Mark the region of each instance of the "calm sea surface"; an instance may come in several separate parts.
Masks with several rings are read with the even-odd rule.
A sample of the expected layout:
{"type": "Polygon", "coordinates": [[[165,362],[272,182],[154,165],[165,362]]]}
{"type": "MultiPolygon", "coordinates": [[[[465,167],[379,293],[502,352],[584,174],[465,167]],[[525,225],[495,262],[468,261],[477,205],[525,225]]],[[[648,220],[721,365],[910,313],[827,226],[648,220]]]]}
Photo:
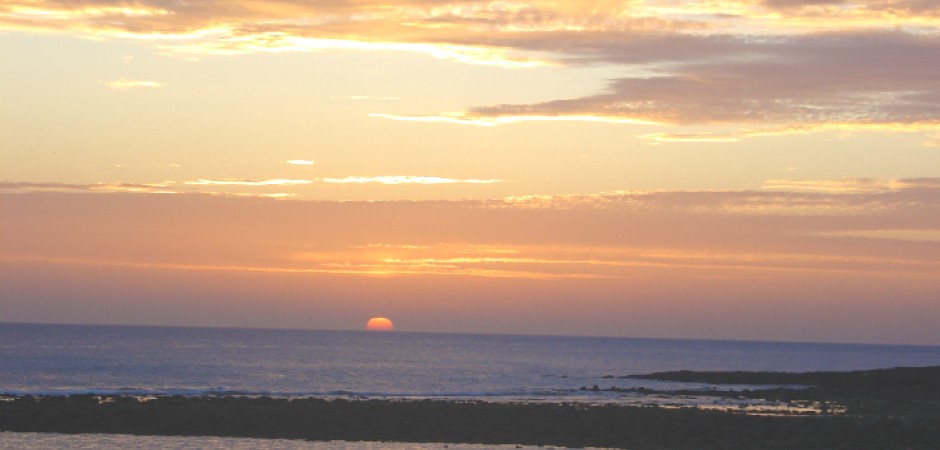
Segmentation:
{"type": "Polygon", "coordinates": [[[0,324],[0,394],[176,394],[193,395],[223,393],[254,395],[390,398],[428,398],[542,401],[616,401],[617,392],[584,392],[582,386],[671,388],[696,386],[616,378],[625,375],[670,370],[763,370],[784,371],[851,370],[907,366],[940,365],[940,347],[890,346],[531,336],[399,333],[156,327],[0,324]]]}

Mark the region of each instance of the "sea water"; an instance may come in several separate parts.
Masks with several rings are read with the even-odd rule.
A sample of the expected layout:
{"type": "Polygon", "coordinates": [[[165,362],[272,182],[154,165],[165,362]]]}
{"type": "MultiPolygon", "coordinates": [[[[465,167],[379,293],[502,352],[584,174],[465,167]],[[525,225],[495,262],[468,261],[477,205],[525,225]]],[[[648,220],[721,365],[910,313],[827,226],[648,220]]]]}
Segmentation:
{"type": "MultiPolygon", "coordinates": [[[[714,386],[691,383],[672,383],[621,378],[628,375],[673,370],[843,371],[906,366],[940,365],[940,347],[642,339],[577,337],[238,329],[68,325],[0,324],[0,401],[7,395],[61,395],[91,393],[102,395],[264,395],[292,397],[477,400],[504,402],[575,402],[641,404],[660,399],[638,400],[637,395],[621,390],[632,388],[709,390],[714,386]]],[[[319,450],[481,449],[498,447],[473,445],[355,442],[316,442],[230,438],[0,432],[0,448],[130,448],[134,449],[231,448],[300,448],[319,450]]],[[[702,395],[703,407],[716,398],[702,395]]],[[[684,396],[684,402],[698,402],[694,397],[684,396]]]]}
{"type": "Polygon", "coordinates": [[[940,347],[578,337],[287,330],[120,326],[0,324],[0,394],[62,395],[79,393],[145,395],[209,395],[213,394],[407,399],[416,398],[504,401],[557,401],[616,402],[625,397],[619,389],[642,387],[657,389],[708,389],[703,385],[635,380],[623,376],[669,370],[840,371],[894,367],[940,365],[940,347]],[[598,393],[589,390],[595,385],[602,387],[598,393]]]}

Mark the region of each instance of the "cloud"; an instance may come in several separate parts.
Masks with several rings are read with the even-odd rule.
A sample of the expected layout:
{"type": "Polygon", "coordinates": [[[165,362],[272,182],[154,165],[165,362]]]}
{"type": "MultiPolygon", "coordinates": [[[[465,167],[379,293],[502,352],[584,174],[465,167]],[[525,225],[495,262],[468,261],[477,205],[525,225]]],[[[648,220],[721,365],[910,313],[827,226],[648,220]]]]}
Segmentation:
{"type": "MultiPolygon", "coordinates": [[[[174,188],[175,181],[166,181],[159,183],[89,183],[85,184],[77,183],[23,182],[8,182],[0,181],[0,194],[53,193],[122,193],[145,194],[186,194],[190,195],[197,194],[210,196],[267,198],[274,199],[285,199],[297,196],[297,193],[277,193],[223,192],[174,188]]],[[[183,184],[193,184],[191,181],[183,184]]]]}
{"type": "MultiPolygon", "coordinates": [[[[851,178],[835,180],[807,180],[785,179],[767,180],[761,190],[643,191],[619,191],[591,194],[545,195],[514,196],[500,199],[451,203],[465,207],[487,210],[612,212],[647,215],[652,214],[710,216],[822,217],[911,216],[935,214],[940,221],[940,177],[917,178],[851,178]]],[[[181,193],[231,197],[266,197],[280,199],[295,197],[297,193],[252,193],[204,191],[201,186],[239,187],[293,186],[314,183],[309,180],[228,180],[200,180],[181,183],[193,187],[188,190],[173,187],[178,182],[168,181],[157,183],[97,183],[83,184],[16,182],[0,182],[0,193],[14,194],[48,192],[83,193],[181,193]]],[[[461,179],[438,177],[397,176],[353,176],[342,178],[323,178],[323,183],[358,184],[373,183],[393,185],[404,184],[492,184],[504,181],[495,179],[461,179]]]]}
{"type": "Polygon", "coordinates": [[[278,200],[281,199],[288,199],[297,196],[297,193],[243,193],[235,192],[237,193],[219,192],[202,192],[203,194],[219,196],[254,198],[265,198],[278,200]]]}
{"type": "Polygon", "coordinates": [[[0,240],[0,255],[9,258],[33,258],[165,269],[356,275],[469,277],[556,280],[568,279],[629,280],[656,277],[674,281],[675,277],[714,276],[742,278],[832,275],[866,277],[907,277],[935,282],[940,263],[936,256],[940,215],[940,178],[813,181],[818,185],[887,186],[879,189],[831,189],[811,192],[778,190],[782,181],[763,191],[685,191],[629,192],[483,201],[368,202],[246,201],[233,195],[134,196],[114,193],[103,203],[93,191],[66,195],[47,191],[10,195],[3,199],[6,212],[0,219],[8,239],[0,240]],[[160,227],[153,227],[153,214],[161,216],[160,227]],[[236,247],[227,236],[241,236],[236,247]],[[68,214],[69,220],[49,219],[68,214]]]}
{"type": "Polygon", "coordinates": [[[768,180],[763,190],[715,191],[633,191],[592,194],[531,196],[510,197],[486,202],[487,208],[502,209],[569,210],[592,211],[619,211],[641,214],[689,214],[709,216],[732,216],[851,217],[892,214],[907,216],[923,214],[937,214],[940,219],[940,178],[876,179],[859,178],[838,180],[768,180]]]}
{"type": "Polygon", "coordinates": [[[940,147],[940,132],[936,132],[928,136],[928,140],[924,143],[925,146],[930,147],[940,147]]]}
{"type": "Polygon", "coordinates": [[[778,191],[802,191],[850,194],[848,193],[875,193],[897,191],[917,186],[914,180],[909,181],[898,179],[853,178],[840,180],[769,180],[763,184],[764,189],[778,191]]]}
{"type": "Polygon", "coordinates": [[[753,323],[754,339],[774,332],[791,339],[824,340],[840,325],[843,339],[888,341],[890,332],[916,343],[938,344],[940,273],[940,177],[876,180],[801,180],[826,189],[805,190],[799,180],[770,181],[765,189],[749,191],[658,191],[534,197],[484,201],[280,201],[216,195],[148,195],[94,191],[89,184],[0,183],[0,285],[4,286],[4,312],[24,321],[66,308],[62,321],[79,312],[126,311],[121,320],[134,321],[142,315],[176,318],[181,310],[206,313],[201,318],[214,325],[221,311],[257,311],[253,319],[277,312],[282,318],[299,317],[297,326],[309,326],[310,319],[325,316],[322,327],[335,323],[331,311],[354,307],[349,314],[356,318],[373,308],[400,308],[400,315],[434,322],[443,317],[478,318],[481,327],[498,317],[509,316],[504,332],[515,332],[544,313],[562,323],[578,322],[580,333],[651,332],[666,327],[666,334],[692,329],[697,337],[730,338],[753,323]]]}
{"type": "Polygon", "coordinates": [[[391,96],[376,96],[359,95],[355,96],[347,96],[342,98],[350,100],[358,101],[379,100],[387,101],[392,100],[401,100],[401,97],[391,96]]]}
{"type": "Polygon", "coordinates": [[[314,183],[310,180],[294,179],[280,179],[258,180],[232,179],[213,180],[207,179],[198,179],[198,180],[184,182],[188,185],[211,186],[250,186],[254,187],[259,186],[283,186],[304,185],[314,183]]]}
{"type": "Polygon", "coordinates": [[[940,38],[896,32],[859,32],[854,34],[820,35],[781,38],[768,42],[751,43],[736,59],[717,58],[689,61],[659,70],[654,74],[612,80],[604,93],[584,97],[531,104],[511,104],[475,107],[446,117],[446,121],[464,124],[485,123],[494,124],[539,118],[558,120],[583,120],[586,116],[609,122],[660,123],[687,126],[765,127],[757,130],[736,131],[726,135],[694,134],[661,134],[652,136],[655,140],[729,141],[757,135],[799,133],[823,129],[925,131],[940,129],[940,62],[930,55],[940,54],[940,38]]]}
{"type": "Polygon", "coordinates": [[[176,183],[172,181],[166,181],[159,183],[126,183],[122,182],[108,183],[89,183],[85,184],[73,183],[29,182],[16,182],[0,181],[0,193],[56,192],[120,192],[143,193],[177,193],[170,187],[176,183]]]}
{"type": "Polygon", "coordinates": [[[403,0],[379,3],[348,0],[325,2],[270,2],[254,0],[184,2],[140,1],[130,6],[107,0],[79,0],[67,2],[12,0],[0,5],[0,28],[74,33],[90,37],[135,39],[147,42],[167,53],[187,56],[265,52],[312,52],[328,49],[371,51],[415,52],[462,63],[485,64],[509,68],[606,65],[620,68],[623,74],[592,95],[527,104],[471,105],[455,115],[432,111],[408,116],[385,110],[373,115],[388,119],[489,126],[535,120],[571,120],[626,124],[725,127],[728,133],[715,135],[683,131],[647,136],[652,141],[731,141],[762,135],[767,128],[778,134],[814,132],[840,126],[845,130],[916,131],[936,134],[940,126],[940,46],[940,6],[930,0],[877,0],[864,2],[817,0],[742,0],[676,3],[670,0],[635,2],[608,1],[586,4],[567,0],[515,2],[403,0]]]}
{"type": "Polygon", "coordinates": [[[612,278],[605,275],[573,273],[543,272],[518,268],[508,269],[486,269],[473,266],[469,264],[464,267],[450,263],[439,264],[432,260],[417,261],[393,260],[366,262],[355,264],[343,263],[323,264],[316,267],[264,266],[236,265],[191,264],[145,262],[105,259],[37,257],[0,255],[0,261],[15,262],[49,263],[67,265],[163,270],[206,272],[234,272],[280,274],[337,275],[380,276],[406,276],[410,275],[464,277],[525,279],[544,280],[569,279],[593,279],[612,278]]]}
{"type": "Polygon", "coordinates": [[[940,242],[940,229],[912,230],[903,230],[885,229],[883,230],[850,230],[821,233],[818,234],[822,236],[851,237],[877,239],[883,239],[918,242],[940,242]]]}
{"type": "Polygon", "coordinates": [[[392,52],[423,53],[438,59],[447,60],[468,64],[492,66],[507,68],[526,68],[553,65],[551,62],[507,54],[505,50],[493,48],[483,48],[466,45],[427,43],[376,42],[336,39],[326,39],[299,36],[286,39],[280,31],[242,37],[237,36],[226,40],[188,44],[161,44],[159,47],[172,54],[183,55],[230,55],[260,52],[278,53],[289,52],[310,52],[330,50],[388,51],[392,52]]]}
{"type": "Polygon", "coordinates": [[[493,321],[492,311],[513,315],[508,331],[547,310],[565,324],[577,316],[583,333],[598,333],[597,322],[612,316],[611,333],[626,327],[634,334],[644,322],[655,322],[650,331],[669,324],[672,334],[692,326],[739,330],[742,324],[757,321],[755,339],[775,329],[791,337],[818,340],[836,324],[858,324],[858,340],[872,339],[871,325],[910,332],[920,342],[940,343],[936,330],[940,276],[940,178],[898,179],[886,189],[839,192],[770,190],[626,192],[483,201],[310,201],[259,199],[217,195],[149,195],[95,191],[0,193],[0,283],[8,293],[5,312],[73,309],[103,311],[125,307],[130,322],[144,310],[175,318],[181,309],[206,312],[206,321],[225,311],[256,305],[259,317],[281,307],[284,317],[301,316],[302,323],[353,303],[410,309],[409,315],[431,310],[428,320],[477,314],[481,324],[493,321]],[[806,318],[829,314],[813,328],[806,328],[806,318]]]}
{"type": "Polygon", "coordinates": [[[322,182],[337,184],[354,184],[375,183],[391,185],[406,184],[421,184],[425,185],[436,184],[455,184],[459,183],[468,184],[492,184],[501,182],[504,180],[492,179],[459,179],[430,176],[374,176],[370,177],[362,176],[349,176],[342,178],[324,178],[322,182]]]}
{"type": "Polygon", "coordinates": [[[310,166],[315,164],[315,161],[309,160],[305,160],[296,159],[292,160],[289,160],[283,161],[287,164],[291,165],[310,166]]]}
{"type": "MultiPolygon", "coordinates": [[[[774,126],[723,132],[710,131],[704,132],[676,132],[654,133],[638,136],[640,138],[654,143],[677,142],[693,143],[698,142],[737,142],[746,138],[800,134],[804,134],[822,131],[835,131],[850,132],[875,131],[905,133],[923,133],[936,129],[937,125],[930,123],[887,123],[877,124],[873,123],[859,124],[830,122],[809,125],[805,124],[774,126]]],[[[929,141],[923,144],[929,146],[929,141]]]]}
{"type": "Polygon", "coordinates": [[[143,80],[116,79],[105,83],[106,86],[112,89],[119,90],[127,90],[141,88],[148,88],[152,89],[165,87],[166,83],[162,82],[143,80]]]}
{"type": "Polygon", "coordinates": [[[567,115],[557,116],[533,115],[486,117],[473,117],[462,114],[431,116],[405,116],[377,113],[373,113],[368,116],[392,120],[433,123],[447,123],[463,125],[490,126],[513,123],[526,122],[547,122],[560,121],[583,122],[594,122],[620,124],[657,124],[654,122],[638,119],[589,115],[567,115]]]}

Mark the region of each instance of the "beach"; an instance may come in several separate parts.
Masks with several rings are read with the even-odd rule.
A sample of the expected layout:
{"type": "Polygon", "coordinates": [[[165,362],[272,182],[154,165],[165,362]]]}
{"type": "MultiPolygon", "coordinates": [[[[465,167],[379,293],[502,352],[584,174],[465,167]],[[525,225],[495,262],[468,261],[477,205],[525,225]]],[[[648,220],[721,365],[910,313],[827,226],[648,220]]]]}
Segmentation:
{"type": "MultiPolygon", "coordinates": [[[[227,396],[6,396],[0,404],[0,431],[72,433],[105,433],[178,436],[209,436],[322,441],[349,441],[543,445],[642,449],[849,448],[933,448],[940,439],[940,367],[798,374],[729,372],[677,372],[643,375],[663,379],[680,378],[710,382],[764,384],[813,382],[800,389],[784,388],[739,391],[715,390],[711,395],[825,402],[846,407],[811,413],[761,415],[686,407],[673,408],[573,403],[497,403],[482,401],[453,401],[361,400],[227,396]]],[[[683,392],[661,393],[679,395],[683,392]]]]}

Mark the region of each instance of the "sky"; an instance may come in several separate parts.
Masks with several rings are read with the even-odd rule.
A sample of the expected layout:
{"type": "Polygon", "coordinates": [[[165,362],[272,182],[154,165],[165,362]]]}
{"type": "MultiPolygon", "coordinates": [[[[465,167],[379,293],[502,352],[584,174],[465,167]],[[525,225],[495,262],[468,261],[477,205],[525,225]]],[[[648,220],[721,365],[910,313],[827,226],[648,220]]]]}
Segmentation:
{"type": "Polygon", "coordinates": [[[412,0],[205,0],[7,0],[0,4],[0,322],[98,323],[362,330],[370,317],[389,316],[398,332],[503,333],[940,345],[940,112],[940,3],[932,0],[480,1],[412,0]]]}

